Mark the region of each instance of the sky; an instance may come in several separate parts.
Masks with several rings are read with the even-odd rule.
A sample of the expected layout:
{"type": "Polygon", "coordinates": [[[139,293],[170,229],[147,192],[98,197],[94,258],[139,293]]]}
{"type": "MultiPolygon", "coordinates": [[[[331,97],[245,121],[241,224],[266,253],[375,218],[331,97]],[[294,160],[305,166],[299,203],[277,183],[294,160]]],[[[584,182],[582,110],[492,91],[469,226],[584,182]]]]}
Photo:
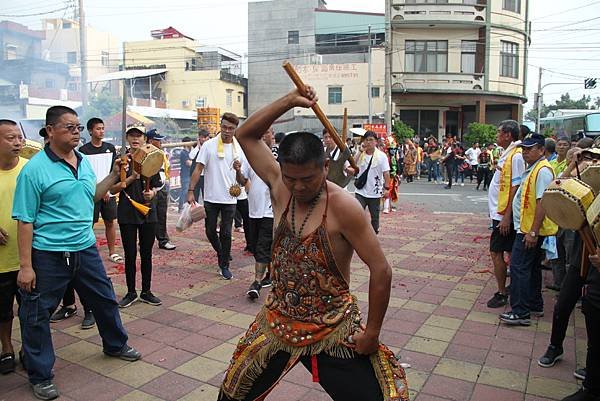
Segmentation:
{"type": "MultiPolygon", "coordinates": [[[[552,103],[563,93],[569,92],[572,98],[579,98],[585,94],[593,97],[600,97],[600,78],[596,90],[585,90],[583,84],[585,77],[600,77],[600,10],[600,1],[584,0],[530,0],[530,18],[533,30],[528,67],[527,94],[530,100],[525,108],[531,108],[538,83],[538,67],[544,67],[542,85],[551,84],[543,90],[546,105],[552,103]]],[[[129,41],[150,39],[150,30],[173,26],[183,33],[208,45],[217,45],[242,55],[247,52],[247,0],[83,0],[88,23],[98,29],[112,32],[118,39],[129,41]]],[[[33,29],[41,29],[41,19],[48,16],[57,17],[72,14],[73,10],[62,10],[66,4],[76,3],[76,0],[22,0],[16,1],[0,0],[0,20],[7,19],[22,23],[33,29]],[[17,18],[12,16],[24,14],[28,16],[17,18]],[[47,13],[54,10],[60,10],[53,13],[47,13]]],[[[384,0],[327,0],[328,9],[380,12],[384,13],[384,0]]]]}

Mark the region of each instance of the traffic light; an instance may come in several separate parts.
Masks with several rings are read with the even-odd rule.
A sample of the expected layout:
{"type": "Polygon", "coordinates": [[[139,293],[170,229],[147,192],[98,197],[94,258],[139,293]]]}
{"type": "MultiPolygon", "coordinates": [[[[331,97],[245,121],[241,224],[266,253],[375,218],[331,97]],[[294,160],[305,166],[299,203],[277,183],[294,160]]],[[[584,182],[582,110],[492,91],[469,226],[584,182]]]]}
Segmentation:
{"type": "Polygon", "coordinates": [[[584,82],[584,88],[587,89],[594,89],[596,88],[597,80],[596,78],[586,78],[584,82]]]}

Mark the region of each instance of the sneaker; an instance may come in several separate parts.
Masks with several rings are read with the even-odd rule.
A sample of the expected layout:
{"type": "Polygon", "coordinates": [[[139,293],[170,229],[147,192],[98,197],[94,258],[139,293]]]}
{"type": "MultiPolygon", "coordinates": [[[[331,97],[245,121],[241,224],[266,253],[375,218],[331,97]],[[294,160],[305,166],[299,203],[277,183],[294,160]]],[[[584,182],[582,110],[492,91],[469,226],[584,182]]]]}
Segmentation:
{"type": "Polygon", "coordinates": [[[545,368],[549,368],[553,366],[562,358],[563,354],[563,348],[552,345],[549,345],[544,355],[538,359],[538,365],[545,368]]]}
{"type": "Polygon", "coordinates": [[[52,400],[58,398],[60,394],[59,393],[55,385],[49,380],[40,383],[31,385],[32,387],[33,393],[36,398],[43,400],[52,400]]]}
{"type": "Polygon", "coordinates": [[[260,293],[261,285],[258,281],[254,281],[250,286],[247,292],[248,297],[251,299],[256,299],[259,297],[260,293]]]}
{"type": "Polygon", "coordinates": [[[92,312],[90,311],[85,311],[84,318],[81,325],[81,328],[85,330],[93,328],[96,324],[95,318],[92,312]]]}
{"type": "Polygon", "coordinates": [[[118,358],[123,360],[131,362],[139,360],[142,356],[140,352],[136,350],[132,347],[126,344],[119,352],[113,352],[103,351],[105,355],[112,357],[118,358]]]}
{"type": "Polygon", "coordinates": [[[233,274],[230,271],[228,267],[224,267],[220,268],[220,272],[221,276],[226,280],[229,280],[233,278],[233,274]]]}
{"type": "Polygon", "coordinates": [[[150,291],[146,291],[148,292],[142,292],[139,297],[140,301],[154,306],[158,306],[162,304],[162,301],[157,297],[150,291]]]}
{"type": "Polygon", "coordinates": [[[119,303],[119,307],[122,308],[126,308],[130,306],[138,300],[138,297],[136,292],[128,292],[122,299],[119,303]]]}
{"type": "Polygon", "coordinates": [[[267,273],[267,274],[260,282],[261,287],[263,288],[272,286],[272,281],[270,278],[269,273],[267,273]]]}
{"type": "Polygon", "coordinates": [[[544,311],[542,310],[540,311],[530,311],[530,314],[535,317],[542,318],[540,317],[544,317],[544,311]]]}
{"type": "Polygon", "coordinates": [[[167,242],[159,246],[160,249],[171,250],[175,250],[176,248],[176,246],[169,242],[167,242]]]}
{"type": "Polygon", "coordinates": [[[576,369],[573,374],[574,376],[575,377],[580,380],[585,380],[586,378],[586,368],[578,368],[580,369],[576,369]]]}
{"type": "Polygon", "coordinates": [[[51,316],[50,321],[52,323],[58,322],[69,318],[77,314],[77,308],[75,307],[70,307],[62,306],[51,316]]]}
{"type": "Polygon", "coordinates": [[[598,401],[599,398],[598,395],[591,394],[588,390],[584,388],[580,388],[577,392],[561,400],[564,401],[598,401]]]}
{"type": "Polygon", "coordinates": [[[4,375],[7,374],[11,373],[15,371],[16,365],[15,354],[11,352],[12,353],[7,353],[0,355],[0,374],[4,375]]]}
{"type": "Polygon", "coordinates": [[[508,312],[500,315],[500,320],[505,323],[509,325],[513,325],[530,326],[531,324],[530,315],[526,315],[520,316],[512,312],[508,312]]]}
{"type": "Polygon", "coordinates": [[[500,292],[496,292],[492,298],[487,302],[487,306],[490,308],[498,308],[502,307],[506,305],[508,301],[508,295],[499,293],[500,292]]]}
{"type": "Polygon", "coordinates": [[[463,186],[466,184],[462,183],[460,185],[461,187],[465,187],[463,186]]]}

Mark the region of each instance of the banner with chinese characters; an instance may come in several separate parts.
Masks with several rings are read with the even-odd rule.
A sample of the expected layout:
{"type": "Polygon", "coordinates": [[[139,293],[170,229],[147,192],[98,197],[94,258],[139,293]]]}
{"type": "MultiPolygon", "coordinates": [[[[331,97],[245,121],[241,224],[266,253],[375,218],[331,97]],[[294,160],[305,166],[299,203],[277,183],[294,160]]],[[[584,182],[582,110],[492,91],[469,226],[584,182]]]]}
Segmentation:
{"type": "Polygon", "coordinates": [[[363,124],[363,128],[367,131],[372,131],[376,133],[379,138],[386,138],[387,136],[387,125],[385,124],[363,124]]]}

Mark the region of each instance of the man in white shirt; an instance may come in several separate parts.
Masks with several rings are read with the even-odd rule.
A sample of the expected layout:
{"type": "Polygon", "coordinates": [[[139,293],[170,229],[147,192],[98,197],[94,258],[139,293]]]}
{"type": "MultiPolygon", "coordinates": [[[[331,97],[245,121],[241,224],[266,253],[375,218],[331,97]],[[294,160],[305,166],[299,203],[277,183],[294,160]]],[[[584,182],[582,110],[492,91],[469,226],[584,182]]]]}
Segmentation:
{"type": "MultiPolygon", "coordinates": [[[[255,260],[255,279],[248,289],[247,294],[249,298],[254,299],[259,297],[261,288],[271,286],[270,274],[268,270],[271,262],[271,250],[273,239],[273,229],[274,219],[271,201],[270,189],[262,179],[255,172],[246,160],[243,164],[237,161],[233,163],[236,170],[236,179],[240,185],[248,185],[248,199],[250,223],[249,228],[249,242],[248,246],[252,249],[255,260]]],[[[271,148],[273,140],[273,130],[269,130],[261,137],[266,145],[271,148]]]]}
{"type": "Polygon", "coordinates": [[[240,146],[234,138],[234,132],[240,121],[234,113],[223,113],[220,126],[221,131],[216,137],[209,140],[201,147],[197,159],[197,163],[191,178],[187,196],[187,202],[195,202],[194,189],[204,171],[204,205],[206,212],[205,227],[206,235],[218,256],[218,263],[221,274],[225,280],[230,280],[233,276],[229,269],[231,249],[232,225],[237,203],[237,197],[241,195],[243,190],[237,182],[233,163],[237,160],[243,163],[245,156],[240,146]],[[217,220],[220,213],[221,217],[220,229],[217,234],[217,220]]]}
{"type": "Polygon", "coordinates": [[[376,234],[379,232],[379,225],[380,203],[381,198],[387,198],[388,196],[390,177],[389,173],[390,169],[388,159],[386,154],[377,149],[377,136],[373,131],[368,131],[363,135],[362,146],[363,151],[356,156],[356,161],[359,171],[355,185],[360,184],[362,174],[366,174],[366,181],[362,187],[355,190],[355,196],[363,208],[368,208],[371,218],[371,224],[376,234]]]}
{"type": "Polygon", "coordinates": [[[470,181],[473,182],[473,176],[477,177],[478,166],[479,162],[479,155],[481,154],[481,150],[478,142],[475,142],[472,147],[466,150],[465,155],[467,157],[467,161],[471,167],[471,172],[470,181]]]}
{"type": "Polygon", "coordinates": [[[506,149],[499,158],[488,192],[488,206],[493,229],[490,240],[490,253],[494,268],[494,272],[497,283],[498,290],[486,305],[491,308],[499,308],[505,306],[509,300],[506,288],[507,268],[504,256],[504,252],[511,253],[516,234],[512,219],[512,202],[521,183],[521,178],[525,170],[525,162],[519,147],[519,124],[512,120],[505,120],[498,127],[496,141],[498,145],[506,149]]]}
{"type": "Polygon", "coordinates": [[[353,168],[349,165],[348,159],[352,156],[349,148],[342,152],[338,147],[329,132],[324,128],[322,132],[323,136],[323,142],[325,146],[325,151],[330,161],[329,170],[327,178],[330,181],[335,183],[343,188],[347,186],[355,172],[353,168]]]}

